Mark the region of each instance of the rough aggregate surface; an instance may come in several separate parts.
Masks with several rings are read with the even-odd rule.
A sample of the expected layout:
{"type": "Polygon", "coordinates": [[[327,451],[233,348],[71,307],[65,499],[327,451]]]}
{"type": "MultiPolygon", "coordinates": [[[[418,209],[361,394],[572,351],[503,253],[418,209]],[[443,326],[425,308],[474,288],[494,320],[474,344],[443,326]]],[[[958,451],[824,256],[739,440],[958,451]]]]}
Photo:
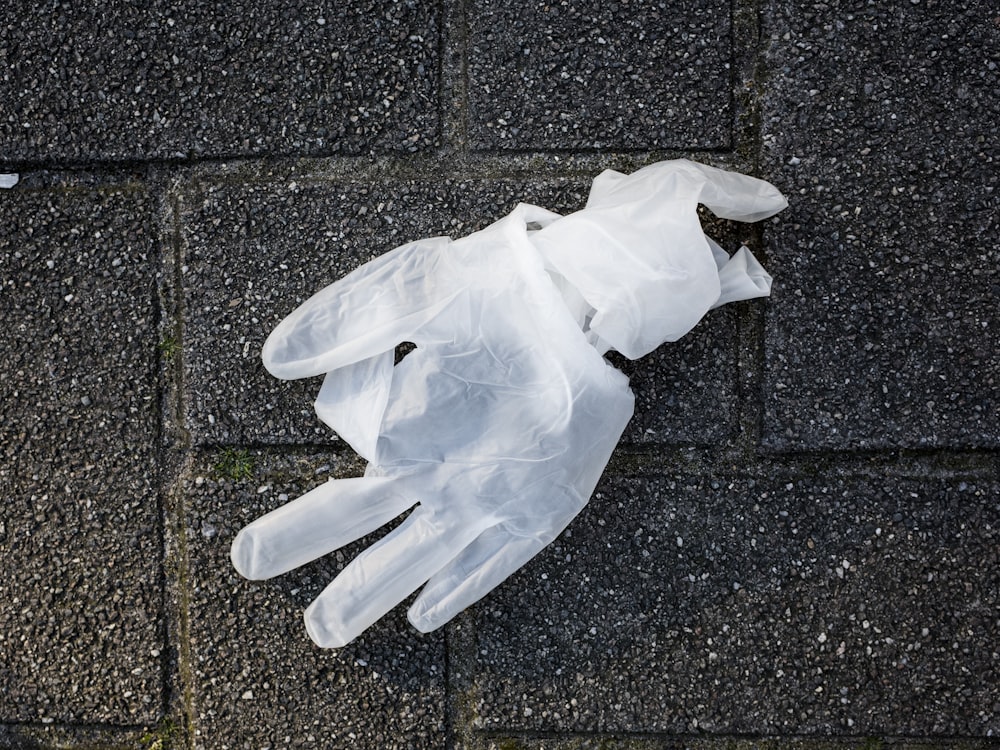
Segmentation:
{"type": "Polygon", "coordinates": [[[432,3],[278,1],[262,4],[243,0],[221,4],[195,0],[156,0],[144,3],[56,3],[41,13],[19,13],[17,0],[0,1],[0,100],[6,103],[0,121],[0,159],[32,162],[159,159],[287,154],[364,153],[371,149],[410,153],[434,144],[438,134],[437,76],[438,14],[432,3]]]}
{"type": "Polygon", "coordinates": [[[722,734],[986,735],[1000,731],[995,707],[1000,699],[995,683],[964,690],[970,675],[997,662],[1000,508],[997,483],[937,482],[833,474],[804,477],[638,477],[607,480],[572,528],[478,608],[474,690],[478,727],[543,732],[704,732],[722,734]]]}
{"type": "Polygon", "coordinates": [[[134,724],[156,719],[162,709],[162,663],[161,538],[157,491],[156,312],[154,306],[155,249],[148,196],[139,186],[115,190],[22,191],[0,194],[0,296],[0,340],[4,354],[0,391],[5,416],[0,425],[0,654],[0,722],[51,722],[134,724]]]}
{"type": "Polygon", "coordinates": [[[1000,337],[1000,278],[997,260],[998,215],[998,150],[1000,32],[988,3],[970,3],[957,13],[939,2],[905,3],[892,15],[872,6],[846,13],[836,5],[779,4],[765,22],[773,78],[765,97],[764,147],[767,174],[787,191],[792,204],[775,225],[767,252],[783,273],[767,312],[764,444],[777,450],[966,447],[997,447],[1000,436],[1000,337]]]}
{"type": "Polygon", "coordinates": [[[469,86],[470,137],[477,148],[522,149],[664,148],[677,147],[717,148],[730,146],[732,115],[729,54],[731,31],[729,4],[721,2],[637,3],[553,3],[534,0],[524,3],[473,2],[469,9],[469,86]]]}
{"type": "Polygon", "coordinates": [[[872,2],[562,0],[520,3],[259,0],[26,4],[0,0],[0,716],[0,749],[440,748],[444,750],[996,750],[1000,741],[1000,519],[997,170],[1000,15],[987,0],[872,2]],[[342,650],[321,651],[308,640],[301,613],[347,562],[388,528],[270,581],[244,581],[229,562],[229,544],[242,526],[332,477],[360,476],[363,463],[312,414],[319,381],[280,382],[263,371],[259,349],[274,325],[314,292],[393,247],[431,235],[463,236],[498,219],[523,200],[565,213],[584,207],[593,176],[681,156],[767,178],[789,197],[789,209],[753,227],[702,217],[707,232],[731,252],[745,241],[776,279],[772,297],[713,310],[690,335],[634,363],[611,353],[636,392],[636,413],[591,502],[552,545],[441,631],[422,636],[405,621],[405,603],[342,650]]]}

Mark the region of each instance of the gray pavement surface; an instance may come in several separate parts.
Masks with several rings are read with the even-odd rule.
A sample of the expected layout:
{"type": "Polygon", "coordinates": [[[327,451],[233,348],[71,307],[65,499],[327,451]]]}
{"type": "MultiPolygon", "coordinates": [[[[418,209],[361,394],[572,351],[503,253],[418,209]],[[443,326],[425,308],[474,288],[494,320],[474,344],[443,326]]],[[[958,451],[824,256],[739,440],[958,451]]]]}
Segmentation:
{"type": "Polygon", "coordinates": [[[3,280],[3,373],[0,380],[4,417],[0,431],[0,483],[4,505],[0,514],[0,654],[0,716],[6,722],[139,723],[155,721],[163,712],[164,651],[161,512],[158,500],[157,312],[154,279],[157,251],[149,194],[140,184],[101,189],[20,190],[2,195],[3,237],[0,241],[0,276],[3,280]]]}
{"type": "Polygon", "coordinates": [[[152,2],[54,3],[34,8],[16,0],[0,1],[0,59],[5,73],[0,77],[0,101],[4,102],[0,131],[4,159],[55,165],[109,159],[140,161],[151,159],[361,153],[373,148],[413,152],[437,141],[439,109],[435,81],[439,43],[439,10],[432,3],[356,2],[210,2],[206,0],[156,0],[152,2]]]}
{"type": "Polygon", "coordinates": [[[997,186],[1000,38],[996,13],[987,13],[986,5],[907,2],[888,14],[871,6],[849,14],[837,5],[777,7],[768,22],[772,42],[766,57],[770,77],[765,96],[763,135],[765,168],[795,199],[781,222],[786,231],[769,235],[769,252],[786,274],[768,310],[764,443],[769,447],[789,450],[954,447],[997,447],[1000,442],[1000,379],[997,238],[1000,233],[997,186]],[[807,325],[817,336],[797,335],[807,325]]]}
{"type": "Polygon", "coordinates": [[[499,3],[475,1],[468,6],[469,127],[472,146],[483,149],[722,148],[730,146],[733,116],[730,65],[732,39],[730,5],[721,0],[687,0],[669,3],[499,3]]]}
{"type": "Polygon", "coordinates": [[[1000,748],[1000,262],[998,178],[1000,11],[990,2],[797,3],[790,0],[530,3],[261,2],[48,3],[36,8],[0,0],[0,172],[21,176],[0,198],[0,748],[389,748],[503,750],[1000,748]],[[790,198],[787,211],[753,228],[705,218],[711,234],[731,250],[747,241],[775,277],[774,296],[712,312],[690,336],[637,362],[611,357],[631,377],[638,409],[592,501],[562,536],[488,597],[433,635],[412,630],[401,607],[343,650],[316,649],[302,627],[301,610],[371,538],[269,582],[244,581],[228,562],[229,543],[241,526],[331,477],[359,476],[364,464],[311,413],[318,381],[281,383],[262,370],[259,348],[275,323],[311,294],[369,259],[418,236],[469,234],[526,200],[563,212],[582,207],[595,174],[682,156],[767,177],[790,198]]]}

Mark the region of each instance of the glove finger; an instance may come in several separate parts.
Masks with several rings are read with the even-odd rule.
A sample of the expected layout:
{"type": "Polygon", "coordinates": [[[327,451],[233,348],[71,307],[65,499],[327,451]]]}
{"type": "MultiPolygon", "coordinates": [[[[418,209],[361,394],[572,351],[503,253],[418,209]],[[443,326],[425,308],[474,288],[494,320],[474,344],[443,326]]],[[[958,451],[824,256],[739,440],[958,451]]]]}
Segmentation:
{"type": "Polygon", "coordinates": [[[341,547],[384,525],[413,505],[415,501],[394,488],[393,479],[381,477],[331,480],[319,486],[297,499],[261,517],[241,530],[234,539],[231,549],[231,560],[237,571],[249,579],[260,580],[284,573],[341,547]]]}
{"type": "Polygon", "coordinates": [[[319,375],[389,351],[404,340],[415,341],[414,334],[440,311],[456,292],[437,269],[448,250],[450,239],[438,237],[404,245],[368,263],[318,292],[281,321],[268,338],[262,350],[263,363],[271,374],[284,380],[319,375]]]}
{"type": "Polygon", "coordinates": [[[686,162],[701,172],[706,181],[701,190],[699,200],[720,218],[746,222],[755,222],[771,216],[787,207],[787,201],[777,188],[763,180],[739,173],[727,171],[694,162],[686,162]]]}
{"type": "Polygon", "coordinates": [[[462,611],[486,595],[519,569],[560,534],[583,507],[576,493],[567,493],[564,502],[553,504],[552,496],[539,498],[535,507],[550,507],[550,511],[534,531],[526,534],[524,529],[514,529],[508,524],[501,523],[486,530],[467,547],[451,562],[432,577],[407,613],[412,626],[423,632],[429,632],[445,624],[462,611]]]}
{"type": "Polygon", "coordinates": [[[482,531],[482,525],[470,526],[455,522],[443,522],[427,509],[419,507],[399,527],[355,558],[306,610],[305,621],[308,634],[318,646],[335,649],[347,644],[418,588],[452,559],[482,531]]]}

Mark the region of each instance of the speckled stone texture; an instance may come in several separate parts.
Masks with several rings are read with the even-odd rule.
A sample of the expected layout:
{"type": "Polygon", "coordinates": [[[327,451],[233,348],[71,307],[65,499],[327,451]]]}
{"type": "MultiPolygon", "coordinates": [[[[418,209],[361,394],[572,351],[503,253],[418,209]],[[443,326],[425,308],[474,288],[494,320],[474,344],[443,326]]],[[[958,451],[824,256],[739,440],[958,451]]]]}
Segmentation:
{"type": "Polygon", "coordinates": [[[678,341],[665,344],[640,360],[631,361],[613,351],[607,358],[630,378],[630,385],[636,397],[635,412],[622,437],[622,444],[677,445],[717,445],[726,443],[735,437],[738,418],[737,352],[739,345],[735,312],[732,308],[711,311],[695,329],[678,341]]]}
{"type": "Polygon", "coordinates": [[[1000,273],[998,269],[1000,100],[997,96],[1000,46],[995,6],[989,3],[904,2],[891,14],[877,7],[775,2],[766,18],[767,60],[772,71],[764,98],[765,175],[787,193],[791,204],[770,232],[768,256],[779,276],[768,310],[764,443],[776,450],[999,446],[1000,442],[1000,318],[1000,273]]]}
{"type": "Polygon", "coordinates": [[[347,647],[336,651],[318,649],[307,637],[301,613],[349,560],[378,537],[364,539],[322,560],[269,581],[253,582],[241,578],[232,567],[228,554],[233,537],[244,525],[334,476],[358,476],[363,469],[355,462],[332,459],[330,455],[276,456],[257,452],[247,455],[245,475],[218,470],[219,455],[209,455],[189,468],[180,488],[187,500],[186,537],[191,592],[188,609],[194,689],[195,748],[229,750],[284,746],[287,738],[294,738],[295,746],[324,748],[337,747],[377,750],[414,747],[445,748],[445,657],[443,633],[422,636],[409,625],[402,605],[347,647]]]}
{"type": "Polygon", "coordinates": [[[470,141],[478,149],[727,148],[732,139],[731,4],[717,0],[662,3],[597,2],[544,2],[496,3],[474,0],[468,10],[469,33],[468,88],[470,141]]]}
{"type": "Polygon", "coordinates": [[[607,480],[568,532],[476,609],[474,704],[479,729],[513,732],[653,732],[737,735],[983,735],[1000,733],[1000,689],[995,681],[974,678],[997,670],[1000,510],[997,482],[929,481],[901,476],[847,476],[837,473],[807,476],[723,477],[662,476],[607,480]]]}
{"type": "Polygon", "coordinates": [[[281,0],[264,4],[242,0],[220,3],[197,0],[158,0],[142,3],[60,3],[24,13],[18,0],[0,0],[0,160],[35,162],[105,160],[171,159],[195,156],[360,153],[373,149],[409,153],[433,144],[438,135],[438,10],[433,3],[349,2],[281,0]]]}
{"type": "Polygon", "coordinates": [[[79,187],[43,190],[0,191],[0,340],[4,362],[0,372],[0,501],[0,722],[135,724],[155,720],[162,712],[163,625],[157,458],[158,412],[156,372],[155,248],[148,197],[140,185],[96,190],[79,187]]]}
{"type": "Polygon", "coordinates": [[[732,0],[520,2],[168,0],[26,4],[0,0],[0,176],[0,252],[0,749],[28,748],[570,750],[997,750],[1000,744],[1000,476],[998,184],[1000,21],[995,1],[732,0]],[[269,581],[247,582],[232,568],[228,549],[239,528],[332,477],[359,476],[364,465],[312,412],[320,380],[280,382],[262,369],[260,347],[276,324],[313,293],[395,246],[430,235],[466,236],[526,200],[565,213],[582,207],[594,176],[680,156],[767,178],[789,197],[789,209],[756,227],[703,218],[707,232],[732,252],[745,240],[775,279],[772,297],[712,310],[691,334],[633,363],[611,353],[636,390],[636,411],[592,501],[551,546],[438,633],[418,634],[400,606],[343,650],[319,650],[306,635],[302,612],[353,556],[389,529],[269,581]]]}
{"type": "MultiPolygon", "coordinates": [[[[582,208],[590,181],[550,180],[541,182],[505,181],[384,182],[364,184],[295,180],[284,183],[194,185],[182,196],[183,252],[181,271],[187,316],[184,335],[188,428],[198,444],[243,443],[299,444],[328,443],[334,436],[313,414],[312,403],[319,389],[320,379],[282,383],[266,373],[260,361],[261,346],[275,325],[305,299],[368,260],[403,243],[433,235],[464,236],[507,214],[519,201],[532,202],[564,212],[582,208]]],[[[714,442],[728,437],[735,428],[735,319],[732,310],[713,311],[694,333],[638,362],[614,361],[630,375],[637,395],[637,413],[624,438],[628,442],[714,442]]],[[[736,250],[731,231],[722,221],[711,224],[713,234],[736,250]]]]}

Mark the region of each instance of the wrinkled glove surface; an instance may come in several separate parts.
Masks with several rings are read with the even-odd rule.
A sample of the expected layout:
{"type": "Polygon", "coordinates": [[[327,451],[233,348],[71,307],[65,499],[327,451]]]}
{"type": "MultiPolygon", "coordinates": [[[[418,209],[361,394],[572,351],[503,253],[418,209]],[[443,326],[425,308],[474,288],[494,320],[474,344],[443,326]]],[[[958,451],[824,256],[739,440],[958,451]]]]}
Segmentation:
{"type": "Polygon", "coordinates": [[[566,217],[523,204],[494,225],[462,239],[433,238],[398,247],[319,292],[278,325],[263,347],[266,368],[280,379],[326,375],[316,403],[317,415],[370,462],[363,478],[331,480],[244,528],[234,540],[231,558],[239,573],[256,580],[278,575],[354,541],[413,509],[402,524],[354,559],[306,610],[306,628],[317,645],[342,647],[426,582],[407,615],[421,632],[437,628],[498,585],[556,537],[587,503],[634,409],[627,378],[601,356],[610,346],[635,357],[688,331],[712,305],[768,294],[771,280],[745,248],[731,258],[702,233],[695,211],[699,199],[721,216],[753,220],[773,214],[786,205],[777,190],[761,181],[681,160],[652,165],[630,176],[607,171],[596,180],[586,209],[566,217]],[[417,347],[394,367],[394,347],[406,340],[417,347]]]}

